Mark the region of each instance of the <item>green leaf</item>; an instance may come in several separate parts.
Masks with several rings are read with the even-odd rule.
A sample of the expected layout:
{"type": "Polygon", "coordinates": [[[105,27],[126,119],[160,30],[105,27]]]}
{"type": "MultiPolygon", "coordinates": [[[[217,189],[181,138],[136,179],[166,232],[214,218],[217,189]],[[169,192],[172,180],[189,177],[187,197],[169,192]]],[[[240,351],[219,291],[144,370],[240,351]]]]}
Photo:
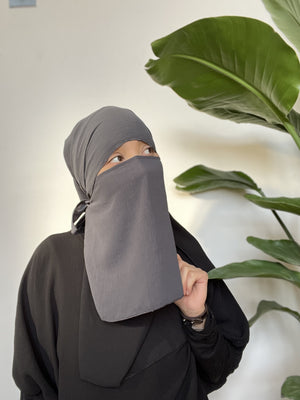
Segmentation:
{"type": "MultiPolygon", "coordinates": [[[[230,120],[239,123],[251,123],[256,124],[270,128],[285,132],[287,131],[283,124],[270,123],[264,119],[253,114],[245,113],[241,111],[231,110],[223,108],[214,108],[204,111],[210,115],[222,119],[230,120]]],[[[193,104],[190,104],[194,109],[193,104]]]]}
{"type": "Polygon", "coordinates": [[[229,119],[238,122],[253,122],[279,129],[289,130],[287,116],[296,100],[300,84],[300,65],[295,53],[270,26],[258,20],[242,17],[228,16],[202,19],[186,26],[152,43],[153,52],[160,59],[147,61],[146,69],[150,76],[161,85],[168,85],[180,96],[187,100],[188,104],[197,109],[218,117],[229,119]]]}
{"type": "Polygon", "coordinates": [[[291,376],[286,379],[286,380],[282,386],[281,391],[281,397],[287,399],[296,400],[300,400],[300,376],[291,376]]]}
{"type": "Polygon", "coordinates": [[[209,279],[229,279],[241,277],[263,277],[281,279],[288,281],[294,284],[300,288],[300,272],[294,271],[287,268],[280,263],[263,260],[247,260],[247,261],[235,263],[231,263],[219,268],[216,268],[208,272],[209,279]]]}
{"type": "Polygon", "coordinates": [[[241,189],[239,190],[252,189],[259,192],[259,188],[253,180],[249,176],[242,172],[238,171],[223,171],[207,167],[203,165],[198,165],[189,169],[178,176],[173,180],[177,184],[176,188],[179,190],[195,193],[203,192],[214,189],[226,188],[227,189],[241,189]]]}
{"type": "Polygon", "coordinates": [[[295,214],[300,215],[300,198],[277,197],[275,198],[266,197],[262,197],[250,194],[245,194],[245,198],[257,205],[261,207],[274,210],[278,210],[288,212],[295,214]]]}
{"type": "Polygon", "coordinates": [[[278,0],[262,0],[266,8],[269,12],[273,20],[278,27],[285,35],[296,47],[300,52],[300,4],[299,0],[290,0],[286,1],[278,0]]]}
{"type": "Polygon", "coordinates": [[[256,313],[249,321],[249,325],[252,326],[257,320],[260,317],[264,314],[270,311],[275,310],[285,312],[296,318],[299,323],[300,321],[300,314],[297,312],[286,307],[281,306],[281,305],[276,302],[272,301],[262,300],[258,305],[256,313]]]}
{"type": "Polygon", "coordinates": [[[295,111],[296,110],[291,110],[291,111],[288,116],[289,121],[291,122],[295,129],[298,136],[300,137],[300,114],[295,111]]]}
{"type": "Polygon", "coordinates": [[[268,240],[257,238],[250,235],[247,239],[248,242],[265,253],[275,258],[288,263],[296,265],[300,265],[300,246],[295,241],[289,240],[268,240]]]}

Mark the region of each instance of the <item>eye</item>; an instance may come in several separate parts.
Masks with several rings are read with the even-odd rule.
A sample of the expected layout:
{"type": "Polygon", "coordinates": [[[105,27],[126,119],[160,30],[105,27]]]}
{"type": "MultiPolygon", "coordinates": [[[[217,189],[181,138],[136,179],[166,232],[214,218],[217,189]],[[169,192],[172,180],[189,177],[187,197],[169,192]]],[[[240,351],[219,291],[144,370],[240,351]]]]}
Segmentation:
{"type": "Polygon", "coordinates": [[[155,153],[155,152],[154,148],[149,146],[150,147],[148,147],[144,150],[144,154],[146,151],[146,154],[151,154],[155,153]]]}
{"type": "Polygon", "coordinates": [[[118,155],[109,160],[109,162],[118,162],[122,161],[122,158],[124,158],[120,155],[118,155]]]}

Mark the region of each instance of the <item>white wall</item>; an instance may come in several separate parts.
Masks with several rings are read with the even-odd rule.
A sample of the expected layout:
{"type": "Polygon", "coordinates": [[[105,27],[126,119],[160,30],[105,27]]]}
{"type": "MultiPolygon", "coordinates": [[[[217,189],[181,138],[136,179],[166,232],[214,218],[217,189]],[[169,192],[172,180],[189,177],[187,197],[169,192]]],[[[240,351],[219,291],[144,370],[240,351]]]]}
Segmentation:
{"type": "MultiPolygon", "coordinates": [[[[22,273],[35,247],[49,234],[69,229],[71,213],[77,201],[75,190],[63,161],[62,150],[64,140],[79,119],[103,105],[118,105],[133,109],[151,129],[164,165],[166,187],[170,213],[196,236],[216,266],[235,261],[263,256],[244,241],[247,235],[263,237],[284,237],[268,210],[260,210],[237,194],[223,191],[191,196],[176,192],[172,179],[181,172],[199,162],[215,168],[244,170],[270,195],[299,196],[300,155],[288,135],[252,125],[240,125],[215,119],[191,109],[169,89],[157,85],[147,76],[143,66],[152,55],[150,42],[194,20],[208,16],[227,15],[245,15],[272,23],[260,0],[237,1],[169,0],[37,0],[37,8],[9,9],[7,0],[0,3],[1,139],[1,249],[2,259],[0,287],[1,299],[0,383],[1,399],[18,399],[18,393],[11,378],[11,369],[14,321],[17,291],[22,273]]],[[[211,395],[210,399],[251,400],[255,398],[271,400],[280,399],[280,387],[286,376],[300,373],[299,360],[299,323],[288,316],[273,312],[261,319],[251,330],[251,341],[246,350],[240,366],[222,389],[211,395]]],[[[254,314],[258,302],[261,298],[276,300],[299,310],[300,291],[285,282],[263,279],[238,279],[227,282],[249,318],[254,314]]],[[[300,240],[300,218],[284,215],[294,235],[300,240]]]]}

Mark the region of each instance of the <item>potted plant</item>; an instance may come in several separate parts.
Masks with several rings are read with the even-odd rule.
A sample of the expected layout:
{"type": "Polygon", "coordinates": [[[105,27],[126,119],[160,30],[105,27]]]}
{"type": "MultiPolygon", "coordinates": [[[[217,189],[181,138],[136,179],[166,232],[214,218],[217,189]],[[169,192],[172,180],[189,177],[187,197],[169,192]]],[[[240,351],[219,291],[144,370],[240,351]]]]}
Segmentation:
{"type": "MultiPolygon", "coordinates": [[[[152,48],[157,59],[150,59],[146,65],[146,71],[159,84],[169,86],[193,108],[219,118],[226,119],[239,123],[244,122],[258,124],[289,134],[300,151],[300,116],[293,108],[299,94],[300,82],[300,64],[295,52],[270,26],[258,20],[244,17],[225,16],[221,17],[200,19],[152,43],[152,48]]],[[[240,171],[221,171],[202,165],[196,165],[175,178],[176,189],[193,194],[221,188],[237,190],[244,193],[245,198],[260,207],[270,209],[283,229],[285,237],[271,240],[250,236],[246,239],[249,243],[274,258],[274,261],[260,260],[249,260],[242,262],[229,264],[209,272],[209,279],[225,279],[237,277],[265,277],[283,279],[300,288],[300,273],[297,269],[300,264],[300,246],[280,217],[277,210],[300,215],[300,197],[289,198],[285,196],[267,197],[250,176],[240,171]]],[[[292,0],[285,2],[278,0],[263,0],[275,23],[292,43],[300,51],[300,0],[292,0]]],[[[256,314],[249,321],[250,326],[263,314],[273,309],[288,313],[300,322],[300,313],[270,300],[262,300],[258,305],[256,314]]],[[[296,400],[300,400],[300,376],[289,376],[283,384],[281,390],[282,397],[296,400]]]]}

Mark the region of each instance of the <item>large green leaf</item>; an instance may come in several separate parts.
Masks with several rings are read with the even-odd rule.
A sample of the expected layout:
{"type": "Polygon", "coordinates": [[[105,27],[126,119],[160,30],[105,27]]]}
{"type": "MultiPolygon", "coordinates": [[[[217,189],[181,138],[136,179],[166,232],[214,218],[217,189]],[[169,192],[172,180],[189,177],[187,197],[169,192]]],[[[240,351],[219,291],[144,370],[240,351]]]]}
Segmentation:
{"type": "MultiPolygon", "coordinates": [[[[295,111],[296,110],[291,110],[291,111],[288,116],[289,121],[291,122],[295,129],[298,136],[300,137],[300,114],[295,111]]],[[[277,128],[280,130],[280,127],[277,128]]]]}
{"type": "Polygon", "coordinates": [[[250,201],[261,207],[269,209],[276,210],[284,211],[300,215],[300,198],[277,197],[275,198],[266,197],[262,197],[250,194],[246,194],[245,197],[246,198],[250,201]]]}
{"type": "Polygon", "coordinates": [[[296,54],[274,31],[270,26],[258,20],[241,17],[224,17],[208,18],[196,21],[152,43],[153,52],[160,59],[147,61],[146,69],[150,76],[161,85],[168,85],[194,108],[222,118],[231,119],[238,122],[254,122],[280,129],[287,129],[287,116],[296,100],[300,83],[300,67],[296,54]]]}
{"type": "Polygon", "coordinates": [[[300,246],[295,242],[291,240],[268,240],[257,238],[250,235],[247,239],[248,242],[257,248],[269,255],[284,262],[296,265],[300,265],[300,246]]]}
{"type": "Polygon", "coordinates": [[[209,190],[222,188],[233,189],[241,189],[239,190],[252,189],[259,192],[260,190],[256,184],[249,176],[242,172],[238,171],[223,171],[207,167],[203,165],[198,165],[189,169],[178,176],[173,180],[177,184],[176,188],[180,190],[192,193],[204,192],[209,190]]]}
{"type": "Polygon", "coordinates": [[[249,321],[249,325],[252,326],[257,320],[260,317],[264,314],[270,311],[275,310],[285,312],[296,318],[299,323],[300,321],[300,314],[297,312],[286,307],[282,306],[276,302],[272,301],[262,300],[258,305],[257,310],[255,314],[249,321]]]}
{"type": "Polygon", "coordinates": [[[300,4],[299,0],[262,0],[266,8],[270,13],[274,22],[290,41],[297,47],[298,51],[300,51],[300,4]]]}
{"type": "Polygon", "coordinates": [[[209,279],[230,279],[240,277],[266,277],[271,278],[282,279],[290,282],[294,284],[298,287],[300,287],[300,272],[294,271],[287,268],[280,263],[263,260],[248,260],[243,262],[231,263],[219,268],[216,268],[208,272],[209,279]]]}
{"type": "Polygon", "coordinates": [[[286,380],[282,386],[281,391],[281,397],[286,399],[295,400],[300,400],[300,376],[291,376],[286,379],[286,380]]]}

